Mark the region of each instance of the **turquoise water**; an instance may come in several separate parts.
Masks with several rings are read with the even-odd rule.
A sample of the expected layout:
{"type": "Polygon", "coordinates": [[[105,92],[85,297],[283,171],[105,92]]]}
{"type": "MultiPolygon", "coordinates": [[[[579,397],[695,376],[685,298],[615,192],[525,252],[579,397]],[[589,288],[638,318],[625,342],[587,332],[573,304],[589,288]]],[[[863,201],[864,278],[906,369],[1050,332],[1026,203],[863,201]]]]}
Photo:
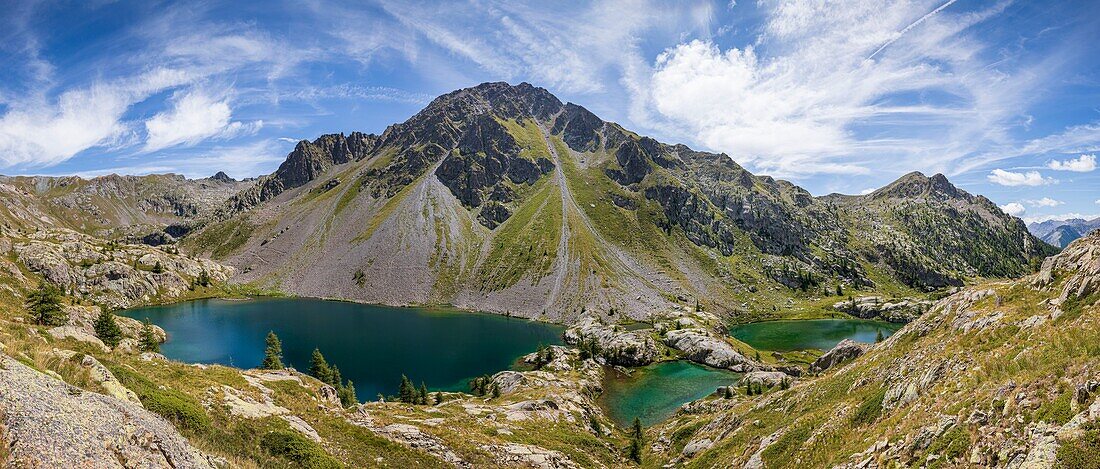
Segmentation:
{"type": "Polygon", "coordinates": [[[561,326],[488,314],[417,308],[398,308],[342,302],[294,298],[240,301],[209,299],[124,311],[122,315],[141,320],[147,318],[167,331],[169,340],[162,346],[163,353],[170,358],[186,362],[223,364],[245,368],[256,367],[262,362],[267,331],[274,331],[282,341],[285,363],[302,371],[308,370],[311,353],[315,347],[320,348],[328,362],[339,367],[343,377],[353,380],[360,399],[373,400],[379,392],[388,395],[396,393],[401,374],[407,374],[418,386],[423,380],[431,390],[466,390],[468,380],[476,376],[508,369],[522,355],[536,350],[539,344],[561,344],[561,326]]]}
{"type": "Polygon", "coordinates": [[[717,387],[735,384],[742,375],[729,371],[710,368],[683,361],[658,363],[637,369],[629,377],[609,368],[603,384],[604,392],[600,399],[600,404],[616,424],[624,428],[629,427],[636,416],[646,426],[661,422],[674,414],[682,404],[705,397],[715,391],[717,387]]]}
{"type": "Polygon", "coordinates": [[[752,323],[732,327],[729,332],[733,337],[759,350],[777,351],[781,352],[812,349],[828,350],[844,339],[851,339],[858,342],[874,343],[877,335],[881,330],[883,337],[888,337],[901,328],[901,324],[859,319],[822,319],[818,320],[789,320],[752,323]]]}

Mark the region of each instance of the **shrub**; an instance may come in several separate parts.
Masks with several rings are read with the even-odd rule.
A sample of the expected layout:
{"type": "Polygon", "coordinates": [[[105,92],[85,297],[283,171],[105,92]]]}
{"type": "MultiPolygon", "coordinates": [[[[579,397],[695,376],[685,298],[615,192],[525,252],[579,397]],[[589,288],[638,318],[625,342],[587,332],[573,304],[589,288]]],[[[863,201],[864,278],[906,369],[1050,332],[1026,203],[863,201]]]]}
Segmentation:
{"type": "Polygon", "coordinates": [[[160,389],[155,383],[132,371],[118,366],[109,366],[110,370],[122,384],[137,394],[139,399],[145,408],[167,419],[180,429],[197,433],[209,431],[211,427],[210,420],[199,402],[193,398],[173,389],[168,388],[160,389]]]}
{"type": "Polygon", "coordinates": [[[1086,426],[1084,434],[1079,438],[1064,442],[1057,450],[1057,467],[1061,469],[1095,469],[1100,467],[1100,428],[1094,423],[1086,426]]]}
{"type": "Polygon", "coordinates": [[[271,455],[289,460],[294,463],[296,467],[311,468],[338,468],[343,467],[340,463],[323,451],[319,445],[296,432],[279,430],[265,434],[261,439],[260,446],[271,455]]]}

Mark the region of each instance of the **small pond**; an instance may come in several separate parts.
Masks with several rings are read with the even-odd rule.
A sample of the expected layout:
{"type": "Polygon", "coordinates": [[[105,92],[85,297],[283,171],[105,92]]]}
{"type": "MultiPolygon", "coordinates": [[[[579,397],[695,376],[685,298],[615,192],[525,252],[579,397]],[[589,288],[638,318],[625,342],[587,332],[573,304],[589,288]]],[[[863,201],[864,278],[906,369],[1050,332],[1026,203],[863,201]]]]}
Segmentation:
{"type": "Polygon", "coordinates": [[[702,366],[686,361],[672,361],[659,363],[636,369],[629,376],[609,368],[603,383],[604,390],[599,403],[619,427],[628,428],[636,417],[646,426],[661,422],[674,414],[682,404],[705,397],[713,392],[720,386],[736,384],[742,374],[702,366]]]}
{"type": "Polygon", "coordinates": [[[888,337],[901,328],[902,324],[860,319],[819,319],[817,320],[783,320],[752,323],[735,326],[730,329],[730,334],[735,338],[759,350],[776,351],[783,352],[808,349],[829,350],[845,338],[864,343],[874,343],[879,333],[884,337],[888,337]]]}

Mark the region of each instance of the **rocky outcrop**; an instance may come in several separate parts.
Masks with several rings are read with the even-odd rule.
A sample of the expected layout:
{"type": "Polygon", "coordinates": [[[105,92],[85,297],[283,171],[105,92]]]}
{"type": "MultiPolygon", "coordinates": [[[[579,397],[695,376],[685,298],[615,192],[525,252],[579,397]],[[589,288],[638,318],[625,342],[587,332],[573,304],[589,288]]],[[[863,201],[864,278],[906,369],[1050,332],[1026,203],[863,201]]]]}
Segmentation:
{"type": "Polygon", "coordinates": [[[690,329],[671,330],[665,335],[664,342],[667,346],[681,351],[687,359],[716,368],[723,368],[738,372],[744,372],[763,368],[760,364],[744,356],[736,350],[727,342],[706,332],[707,330],[694,328],[690,329]]]}
{"type": "Polygon", "coordinates": [[[234,271],[231,267],[224,266],[208,259],[195,259],[142,245],[127,245],[108,242],[70,230],[50,229],[29,234],[27,240],[15,243],[14,250],[18,259],[29,269],[39,274],[68,293],[116,308],[123,308],[160,298],[168,299],[178,297],[190,289],[193,281],[203,273],[213,282],[225,282],[234,271]]]}
{"type": "Polygon", "coordinates": [[[794,381],[788,374],[778,371],[752,371],[745,374],[741,379],[740,383],[745,384],[758,385],[770,388],[782,386],[785,383],[790,384],[794,381]]]}
{"type": "Polygon", "coordinates": [[[578,323],[566,330],[563,336],[566,343],[573,345],[579,345],[584,342],[593,341],[597,344],[600,356],[607,360],[609,364],[625,366],[643,366],[653,362],[660,352],[657,343],[647,331],[628,331],[619,326],[603,324],[599,319],[592,316],[585,316],[578,323]]]}
{"type": "Polygon", "coordinates": [[[914,320],[930,308],[933,302],[914,298],[907,298],[892,300],[886,300],[878,296],[865,296],[834,303],[833,308],[838,311],[844,312],[863,319],[879,319],[896,323],[906,323],[914,320]]]}
{"type": "Polygon", "coordinates": [[[497,464],[504,466],[531,467],[541,469],[577,469],[581,467],[558,451],[550,450],[536,446],[514,443],[500,445],[484,445],[481,449],[493,455],[497,464]]]}
{"type": "Polygon", "coordinates": [[[1052,299],[1050,303],[1052,309],[1060,309],[1066,302],[1085,298],[1100,290],[1100,230],[1097,230],[1071,244],[1058,255],[1045,259],[1038,273],[1031,278],[1031,283],[1036,286],[1045,288],[1054,284],[1056,279],[1064,278],[1060,292],[1057,297],[1052,299]]]}
{"type": "Polygon", "coordinates": [[[867,346],[848,339],[844,339],[839,343],[812,363],[810,367],[810,372],[815,373],[819,373],[843,363],[854,359],[864,354],[867,350],[867,346]]]}
{"type": "Polygon", "coordinates": [[[168,422],[132,403],[95,393],[80,390],[36,371],[3,354],[0,358],[0,413],[5,428],[3,438],[8,449],[4,465],[15,467],[84,467],[127,468],[167,467],[208,468],[219,467],[215,460],[193,447],[168,422]]]}

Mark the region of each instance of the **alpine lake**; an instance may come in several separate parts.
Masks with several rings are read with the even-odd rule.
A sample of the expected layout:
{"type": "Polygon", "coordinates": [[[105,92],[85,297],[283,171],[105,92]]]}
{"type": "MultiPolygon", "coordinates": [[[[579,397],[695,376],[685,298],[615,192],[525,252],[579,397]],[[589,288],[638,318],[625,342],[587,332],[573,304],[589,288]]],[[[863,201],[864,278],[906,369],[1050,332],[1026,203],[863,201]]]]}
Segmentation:
{"type": "MultiPolygon", "coordinates": [[[[472,378],[513,368],[519,358],[543,345],[561,345],[562,326],[499,315],[442,308],[395,307],[303,298],[259,298],[246,300],[207,299],[122,311],[123,316],[154,322],[168,333],[168,339],[162,346],[162,353],[172,359],[190,363],[219,364],[247,368],[258,366],[262,362],[267,332],[274,331],[282,341],[284,364],[306,371],[314,348],[321,350],[329,363],[339,367],[342,376],[354,382],[360,400],[373,400],[378,395],[394,395],[403,373],[418,385],[422,382],[431,390],[466,391],[472,378]]],[[[717,387],[735,384],[742,376],[738,373],[710,368],[685,361],[666,361],[638,368],[627,374],[608,368],[599,402],[617,424],[626,427],[636,416],[646,426],[670,417],[682,404],[712,394],[717,387]]],[[[762,351],[827,350],[845,338],[872,343],[880,332],[887,337],[901,325],[853,319],[754,322],[730,329],[732,336],[762,351]]]]}

